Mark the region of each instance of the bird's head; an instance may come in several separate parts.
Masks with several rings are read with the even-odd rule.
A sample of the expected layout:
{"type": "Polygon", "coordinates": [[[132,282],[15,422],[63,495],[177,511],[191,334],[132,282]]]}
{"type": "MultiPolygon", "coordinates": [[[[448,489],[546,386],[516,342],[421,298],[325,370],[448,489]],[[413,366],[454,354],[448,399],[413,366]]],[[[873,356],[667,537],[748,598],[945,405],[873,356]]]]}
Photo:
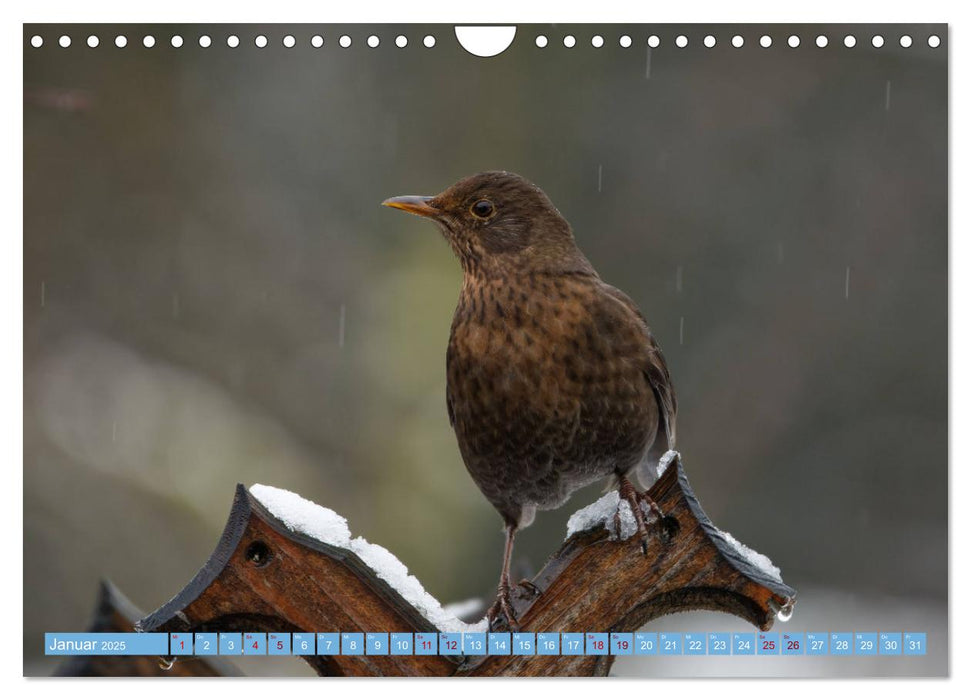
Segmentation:
{"type": "Polygon", "coordinates": [[[505,274],[512,272],[559,272],[576,271],[593,272],[591,267],[575,244],[570,226],[542,190],[519,175],[502,171],[491,171],[470,176],[457,182],[436,196],[398,196],[386,200],[381,204],[431,219],[436,222],[460,260],[466,273],[505,274]]]}

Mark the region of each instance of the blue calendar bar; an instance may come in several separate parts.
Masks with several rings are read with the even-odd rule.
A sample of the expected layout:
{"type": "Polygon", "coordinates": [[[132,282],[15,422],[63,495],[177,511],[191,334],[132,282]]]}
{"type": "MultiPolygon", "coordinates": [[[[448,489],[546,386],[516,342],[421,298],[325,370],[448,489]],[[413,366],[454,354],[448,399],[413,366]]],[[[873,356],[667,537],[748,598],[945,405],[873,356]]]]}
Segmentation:
{"type": "Polygon", "coordinates": [[[755,651],[756,641],[754,633],[734,633],[732,641],[732,655],[754,655],[755,651]]]}
{"type": "Polygon", "coordinates": [[[418,632],[414,636],[415,655],[438,655],[438,633],[418,632]]]}
{"type": "Polygon", "coordinates": [[[763,632],[758,634],[757,647],[757,655],[780,655],[779,637],[778,633],[769,633],[763,632]]]}
{"type": "Polygon", "coordinates": [[[215,633],[195,633],[194,646],[194,652],[196,656],[215,655],[218,653],[218,635],[215,633]]]}
{"type": "Polygon", "coordinates": [[[537,656],[566,655],[623,656],[627,655],[744,656],[910,656],[927,654],[927,634],[923,632],[856,632],[671,633],[667,632],[559,633],[553,632],[429,633],[344,632],[320,633],[204,632],[150,633],[45,633],[45,655],[143,655],[154,656],[267,655],[271,656],[310,655],[432,655],[455,656],[514,655],[537,656]]]}
{"type": "Polygon", "coordinates": [[[192,633],[171,633],[169,636],[169,643],[170,655],[177,656],[188,656],[193,655],[193,637],[192,633]]]}
{"type": "Polygon", "coordinates": [[[891,655],[896,656],[901,654],[903,646],[902,641],[902,634],[898,632],[883,632],[880,634],[879,647],[879,655],[891,655]]]}
{"type": "Polygon", "coordinates": [[[561,633],[561,655],[584,655],[585,650],[584,645],[584,635],[581,633],[561,633]]]}
{"type": "Polygon", "coordinates": [[[441,633],[439,636],[439,647],[441,655],[452,655],[457,656],[462,654],[463,646],[462,633],[441,633]]]}
{"type": "Polygon", "coordinates": [[[511,655],[511,633],[488,633],[488,651],[489,655],[511,655]]]}
{"type": "Polygon", "coordinates": [[[391,633],[390,638],[390,645],[391,655],[413,655],[414,645],[414,635],[411,633],[391,633]]]}
{"type": "Polygon", "coordinates": [[[243,636],[243,655],[267,655],[267,633],[245,633],[243,636]]]}
{"type": "Polygon", "coordinates": [[[803,655],[805,652],[805,635],[802,633],[783,633],[781,643],[782,644],[781,651],[783,655],[791,656],[796,655],[803,655]]]}
{"type": "Polygon", "coordinates": [[[701,633],[685,633],[683,641],[684,643],[684,655],[705,655],[707,651],[705,634],[701,633]]]}
{"type": "Polygon", "coordinates": [[[342,633],[340,636],[341,646],[340,655],[363,655],[365,652],[364,637],[363,633],[342,633]]]}
{"type": "Polygon", "coordinates": [[[478,656],[487,654],[488,647],[486,633],[465,633],[463,636],[463,653],[468,656],[478,656]]]}
{"type": "Polygon", "coordinates": [[[926,655],[927,641],[926,633],[919,633],[909,632],[904,634],[904,655],[926,655]]]}
{"type": "Polygon", "coordinates": [[[845,632],[830,633],[830,654],[833,655],[845,656],[853,654],[853,633],[845,632]]]}
{"type": "Polygon", "coordinates": [[[389,635],[386,633],[367,633],[365,638],[366,654],[370,656],[385,655],[389,655],[389,635]]]}
{"type": "Polygon", "coordinates": [[[807,655],[828,655],[829,652],[828,633],[822,632],[808,632],[806,635],[806,651],[807,655]]]}
{"type": "Polygon", "coordinates": [[[537,655],[560,655],[560,633],[537,633],[537,655]]]}
{"type": "Polygon", "coordinates": [[[291,635],[288,633],[269,633],[267,636],[267,651],[269,655],[291,655],[291,635]]]}
{"type": "Polygon", "coordinates": [[[610,653],[613,655],[629,655],[633,654],[634,641],[633,638],[633,633],[612,633],[610,636],[610,653]]]}
{"type": "Polygon", "coordinates": [[[658,633],[637,632],[634,636],[634,653],[637,655],[656,655],[658,652],[658,633]]]}
{"type": "Polygon", "coordinates": [[[243,641],[241,633],[219,633],[218,648],[219,655],[242,655],[243,651],[243,641]]]}
{"type": "Polygon", "coordinates": [[[163,633],[58,633],[45,633],[45,654],[54,656],[67,655],[169,655],[169,634],[163,633]]]}
{"type": "Polygon", "coordinates": [[[607,655],[609,651],[609,642],[607,634],[603,633],[588,633],[585,635],[586,655],[607,655]]]}
{"type": "Polygon", "coordinates": [[[318,633],[316,636],[317,655],[338,655],[340,652],[340,637],[339,633],[318,633]]]}
{"type": "Polygon", "coordinates": [[[682,655],[682,635],[679,633],[662,633],[659,633],[659,654],[664,655],[682,655]]]}
{"type": "MultiPolygon", "coordinates": [[[[316,651],[316,639],[315,635],[307,633],[292,633],[292,653],[296,655],[315,655],[316,651]]],[[[199,635],[197,633],[197,647],[199,635]]]]}
{"type": "Polygon", "coordinates": [[[731,635],[728,633],[710,633],[708,636],[708,653],[711,655],[731,655],[731,635]]]}
{"type": "Polygon", "coordinates": [[[877,655],[878,651],[878,636],[876,632],[857,632],[855,638],[855,654],[865,656],[877,655]]]}
{"type": "Polygon", "coordinates": [[[512,653],[515,655],[535,655],[536,651],[536,638],[534,633],[517,632],[512,635],[512,653]]]}

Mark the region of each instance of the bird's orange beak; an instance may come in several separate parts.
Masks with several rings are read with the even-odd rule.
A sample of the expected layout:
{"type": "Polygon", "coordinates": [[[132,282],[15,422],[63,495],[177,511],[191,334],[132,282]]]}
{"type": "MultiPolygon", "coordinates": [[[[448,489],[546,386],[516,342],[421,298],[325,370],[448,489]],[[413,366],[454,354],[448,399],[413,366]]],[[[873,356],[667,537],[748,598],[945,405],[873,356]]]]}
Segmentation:
{"type": "Polygon", "coordinates": [[[398,196],[383,200],[382,205],[402,210],[415,215],[426,217],[436,217],[441,211],[428,203],[434,198],[427,196],[398,196]]]}

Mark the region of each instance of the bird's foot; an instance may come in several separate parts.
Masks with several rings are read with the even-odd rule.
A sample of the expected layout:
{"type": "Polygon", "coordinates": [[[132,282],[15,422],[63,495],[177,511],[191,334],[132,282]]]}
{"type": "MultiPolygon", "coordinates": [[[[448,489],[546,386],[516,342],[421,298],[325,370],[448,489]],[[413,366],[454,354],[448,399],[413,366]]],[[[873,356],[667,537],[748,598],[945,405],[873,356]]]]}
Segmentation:
{"type": "MultiPolygon", "coordinates": [[[[638,492],[631,483],[631,488],[636,495],[637,501],[640,506],[646,506],[649,513],[653,515],[652,525],[657,529],[661,541],[667,544],[672,540],[679,530],[680,526],[676,518],[666,515],[654,500],[645,492],[638,492]]],[[[639,507],[636,512],[642,514],[643,510],[639,507]]]]}
{"type": "Polygon", "coordinates": [[[518,621],[512,608],[509,596],[510,590],[508,582],[501,582],[498,591],[497,599],[489,609],[487,613],[488,627],[489,631],[495,630],[495,623],[501,616],[505,621],[509,631],[515,632],[519,632],[518,621]]]}
{"type": "Polygon", "coordinates": [[[672,517],[667,517],[654,500],[649,497],[646,493],[638,493],[637,496],[640,503],[647,506],[650,512],[654,514],[656,518],[655,524],[658,530],[660,537],[663,542],[668,543],[674,536],[679,528],[677,520],[672,517]]]}
{"type": "MultiPolygon", "coordinates": [[[[648,553],[648,541],[649,535],[643,511],[641,510],[640,503],[641,498],[646,496],[639,494],[634,486],[628,478],[622,477],[620,481],[619,496],[629,504],[637,526],[637,533],[640,540],[642,553],[646,556],[648,553]]],[[[615,524],[618,534],[620,533],[620,528],[619,505],[618,511],[615,515],[615,524]]]]}

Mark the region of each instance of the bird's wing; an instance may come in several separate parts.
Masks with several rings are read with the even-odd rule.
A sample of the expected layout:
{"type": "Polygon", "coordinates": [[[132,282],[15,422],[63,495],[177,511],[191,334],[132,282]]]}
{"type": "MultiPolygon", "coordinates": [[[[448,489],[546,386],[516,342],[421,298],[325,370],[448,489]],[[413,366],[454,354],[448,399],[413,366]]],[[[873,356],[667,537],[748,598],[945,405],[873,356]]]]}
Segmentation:
{"type": "Polygon", "coordinates": [[[450,426],[454,428],[455,421],[454,418],[454,412],[451,397],[446,389],[446,405],[449,422],[450,426]]]}
{"type": "MultiPolygon", "coordinates": [[[[603,284],[604,291],[614,300],[624,307],[625,311],[638,319],[644,336],[642,365],[645,378],[650,385],[656,399],[666,439],[666,448],[660,450],[661,455],[666,450],[675,449],[676,433],[677,402],[666,361],[659,346],[642,314],[631,299],[621,291],[609,285],[603,284]]],[[[655,444],[656,448],[661,447],[656,439],[655,444]]]]}
{"type": "MultiPolygon", "coordinates": [[[[455,423],[454,416],[454,412],[452,399],[448,384],[446,382],[446,407],[450,426],[454,428],[455,423]]],[[[451,376],[451,370],[450,370],[453,360],[454,352],[452,338],[450,338],[446,353],[446,377],[451,376]]]]}

